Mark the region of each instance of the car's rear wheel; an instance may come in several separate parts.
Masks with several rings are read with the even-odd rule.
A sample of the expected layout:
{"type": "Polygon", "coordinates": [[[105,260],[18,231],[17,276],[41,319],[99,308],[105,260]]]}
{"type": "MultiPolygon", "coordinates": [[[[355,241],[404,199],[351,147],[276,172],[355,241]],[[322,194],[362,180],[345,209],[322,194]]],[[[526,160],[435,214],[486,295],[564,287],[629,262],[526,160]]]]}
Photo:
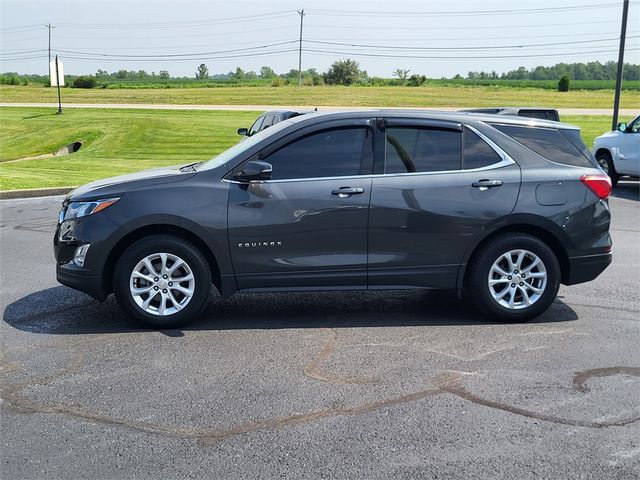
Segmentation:
{"type": "Polygon", "coordinates": [[[115,268],[113,279],[113,288],[117,299],[122,308],[136,320],[148,326],[160,328],[176,327],[195,319],[201,314],[207,303],[212,283],[209,265],[199,249],[189,242],[177,237],[161,235],[155,235],[138,240],[122,254],[115,268]]]}
{"type": "Polygon", "coordinates": [[[475,305],[491,319],[506,322],[524,322],[536,317],[545,311],[552,303],[556,297],[560,281],[560,266],[555,254],[549,246],[537,237],[521,233],[508,233],[492,239],[477,252],[472,261],[468,278],[469,293],[475,305]]]}
{"type": "Polygon", "coordinates": [[[619,177],[616,171],[611,157],[609,153],[605,152],[597,153],[596,159],[598,163],[603,170],[611,179],[612,187],[618,183],[619,177]]]}

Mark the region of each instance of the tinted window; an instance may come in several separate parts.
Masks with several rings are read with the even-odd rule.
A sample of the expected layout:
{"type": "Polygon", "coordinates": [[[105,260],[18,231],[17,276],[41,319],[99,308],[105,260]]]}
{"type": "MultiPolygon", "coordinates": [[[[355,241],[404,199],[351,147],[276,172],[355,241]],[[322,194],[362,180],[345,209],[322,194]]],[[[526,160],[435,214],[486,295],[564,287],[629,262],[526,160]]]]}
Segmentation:
{"type": "Polygon", "coordinates": [[[293,142],[283,147],[264,159],[273,165],[272,179],[314,178],[319,177],[359,175],[366,141],[371,142],[372,135],[367,135],[367,128],[345,128],[339,129],[327,130],[309,135],[293,142]]]}
{"type": "Polygon", "coordinates": [[[464,132],[464,169],[470,169],[479,168],[491,165],[500,162],[502,159],[486,142],[475,133],[469,129],[465,127],[464,132]]]}
{"type": "Polygon", "coordinates": [[[505,125],[493,125],[493,127],[506,134],[535,152],[536,153],[552,161],[568,165],[588,167],[593,166],[590,159],[586,157],[577,147],[556,129],[545,128],[525,127],[505,125]]]}
{"type": "Polygon", "coordinates": [[[251,127],[249,131],[249,136],[250,136],[260,131],[263,123],[265,119],[265,116],[260,116],[254,123],[251,127]]]}
{"type": "Polygon", "coordinates": [[[457,170],[461,168],[461,136],[460,132],[450,130],[407,127],[388,127],[386,131],[385,162],[385,173],[402,173],[425,172],[452,170],[457,170]]]}

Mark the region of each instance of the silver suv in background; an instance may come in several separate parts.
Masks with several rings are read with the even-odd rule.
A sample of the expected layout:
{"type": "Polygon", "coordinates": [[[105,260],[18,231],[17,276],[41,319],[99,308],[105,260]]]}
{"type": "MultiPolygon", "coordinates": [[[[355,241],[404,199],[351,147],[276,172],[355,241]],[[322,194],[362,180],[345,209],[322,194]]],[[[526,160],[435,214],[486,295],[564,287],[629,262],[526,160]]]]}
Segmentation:
{"type": "Polygon", "coordinates": [[[629,123],[619,123],[617,130],[605,133],[595,139],[592,151],[602,169],[609,175],[614,186],[622,176],[628,176],[636,178],[640,177],[640,114],[629,123]]]}

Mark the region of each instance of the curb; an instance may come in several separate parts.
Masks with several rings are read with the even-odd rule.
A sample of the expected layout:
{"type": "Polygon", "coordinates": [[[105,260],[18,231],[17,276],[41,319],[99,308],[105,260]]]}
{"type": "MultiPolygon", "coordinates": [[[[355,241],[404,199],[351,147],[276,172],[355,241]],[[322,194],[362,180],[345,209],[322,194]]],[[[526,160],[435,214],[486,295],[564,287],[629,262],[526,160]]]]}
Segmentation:
{"type": "Polygon", "coordinates": [[[31,189],[0,191],[0,199],[17,199],[50,196],[65,194],[78,187],[57,187],[53,188],[31,189]]]}

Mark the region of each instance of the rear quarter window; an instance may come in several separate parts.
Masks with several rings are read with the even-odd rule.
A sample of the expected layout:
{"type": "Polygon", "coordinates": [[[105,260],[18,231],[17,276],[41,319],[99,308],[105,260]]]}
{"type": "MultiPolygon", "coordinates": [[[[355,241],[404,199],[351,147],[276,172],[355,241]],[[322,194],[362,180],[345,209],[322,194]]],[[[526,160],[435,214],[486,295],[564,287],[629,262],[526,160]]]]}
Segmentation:
{"type": "Polygon", "coordinates": [[[575,145],[576,140],[576,136],[580,143],[584,145],[577,130],[573,135],[569,129],[565,133],[573,136],[571,140],[557,129],[552,128],[530,127],[507,125],[493,124],[492,126],[501,132],[504,133],[541,156],[555,162],[567,165],[585,167],[594,167],[590,155],[588,157],[582,149],[575,145]]]}

